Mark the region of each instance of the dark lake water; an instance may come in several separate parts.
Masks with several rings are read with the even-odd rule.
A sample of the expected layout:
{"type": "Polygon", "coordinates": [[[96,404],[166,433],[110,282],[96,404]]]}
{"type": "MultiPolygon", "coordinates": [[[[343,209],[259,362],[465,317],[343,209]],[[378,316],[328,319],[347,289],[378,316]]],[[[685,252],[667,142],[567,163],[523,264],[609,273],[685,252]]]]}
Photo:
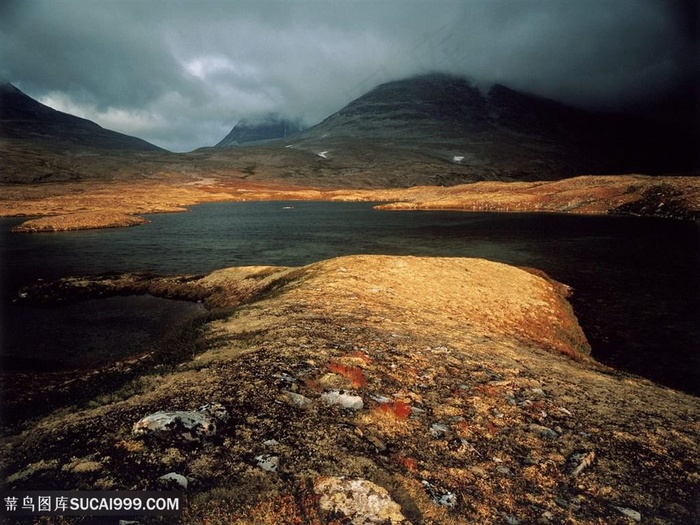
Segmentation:
{"type": "MultiPolygon", "coordinates": [[[[240,265],[301,265],[339,255],[364,254],[425,255],[480,257],[510,264],[536,267],[574,288],[572,303],[599,360],[664,384],[698,394],[700,386],[700,225],[677,221],[645,218],[532,214],[467,213],[461,212],[376,211],[366,203],[274,202],[204,204],[184,214],[149,215],[152,223],[134,228],[24,235],[8,233],[21,219],[0,219],[0,245],[2,260],[4,354],[28,356],[45,340],[63,341],[46,347],[59,367],[62,358],[61,345],[71,345],[64,364],[72,363],[84,352],[100,352],[90,334],[66,341],[77,322],[100,332],[105,326],[117,333],[125,326],[133,326],[148,345],[147,335],[158,331],[157,327],[179,317],[171,301],[122,298],[113,305],[94,300],[91,305],[30,310],[11,302],[20,286],[36,280],[106,272],[149,271],[160,273],[204,273],[218,268],[240,265]],[[41,323],[52,328],[51,334],[40,334],[35,328],[41,323]],[[108,314],[109,307],[119,313],[108,314]],[[32,337],[22,337],[34,330],[32,337]]],[[[129,347],[125,339],[118,344],[129,347]]]]}

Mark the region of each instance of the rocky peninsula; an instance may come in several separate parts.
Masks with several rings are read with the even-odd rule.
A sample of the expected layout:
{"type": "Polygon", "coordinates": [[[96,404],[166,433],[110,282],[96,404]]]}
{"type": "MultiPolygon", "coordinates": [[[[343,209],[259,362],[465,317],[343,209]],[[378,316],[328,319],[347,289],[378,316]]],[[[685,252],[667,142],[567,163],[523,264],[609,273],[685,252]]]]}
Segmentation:
{"type": "Polygon", "coordinates": [[[182,522],[201,524],[358,523],[425,524],[570,523],[574,524],[690,523],[697,510],[700,461],[698,399],[606,367],[589,358],[587,341],[566,299],[569,289],[537,271],[476,259],[372,256],[351,256],[294,268],[266,267],[227,268],[204,276],[117,275],[66,279],[23,290],[24,300],[36,302],[135,293],[202,301],[209,310],[208,316],[181,329],[160,348],[89,373],[9,384],[9,412],[25,414],[4,428],[2,462],[7,489],[141,490],[169,486],[185,491],[188,503],[182,522]],[[180,426],[160,426],[159,422],[176,420],[180,426]]]}

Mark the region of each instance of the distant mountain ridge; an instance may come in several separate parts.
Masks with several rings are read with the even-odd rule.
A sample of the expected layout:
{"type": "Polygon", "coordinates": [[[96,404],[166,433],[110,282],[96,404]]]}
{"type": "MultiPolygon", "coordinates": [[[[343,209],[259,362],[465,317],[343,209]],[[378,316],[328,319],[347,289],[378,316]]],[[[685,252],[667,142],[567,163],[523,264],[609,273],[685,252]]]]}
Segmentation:
{"type": "Polygon", "coordinates": [[[691,173],[698,168],[698,149],[691,134],[625,116],[590,112],[498,85],[483,89],[464,78],[443,74],[433,74],[385,83],[354,100],[318,124],[299,132],[299,123],[273,114],[259,119],[241,120],[216,147],[205,147],[189,153],[170,153],[143,140],[104,129],[91,121],[56,111],[34,100],[10,84],[0,85],[0,139],[3,149],[0,182],[34,183],[85,180],[143,179],[181,174],[184,178],[217,176],[246,179],[250,182],[278,182],[317,187],[406,187],[420,185],[446,186],[484,180],[513,181],[557,180],[577,175],[656,174],[691,173]]]}
{"type": "Polygon", "coordinates": [[[77,146],[91,149],[124,150],[145,152],[150,151],[166,151],[141,139],[106,129],[91,121],[55,110],[33,99],[11,84],[7,83],[0,86],[0,138],[23,139],[42,142],[55,146],[64,147],[77,146]]]}
{"type": "Polygon", "coordinates": [[[265,117],[256,119],[242,119],[236,123],[227,136],[214,146],[218,148],[234,146],[278,139],[285,138],[301,131],[304,128],[299,120],[294,120],[283,117],[278,114],[272,113],[265,117]]]}
{"type": "Polygon", "coordinates": [[[472,166],[474,175],[480,172],[490,179],[491,173],[500,172],[516,179],[556,178],[589,173],[666,173],[691,169],[696,159],[691,137],[647,122],[625,116],[590,112],[544,98],[524,93],[497,84],[484,91],[465,78],[444,74],[430,74],[382,84],[347,105],[318,124],[302,132],[291,141],[299,147],[326,151],[327,158],[353,143],[356,149],[361,142],[375,149],[379,143],[394,148],[414,148],[430,155],[472,166]]]}

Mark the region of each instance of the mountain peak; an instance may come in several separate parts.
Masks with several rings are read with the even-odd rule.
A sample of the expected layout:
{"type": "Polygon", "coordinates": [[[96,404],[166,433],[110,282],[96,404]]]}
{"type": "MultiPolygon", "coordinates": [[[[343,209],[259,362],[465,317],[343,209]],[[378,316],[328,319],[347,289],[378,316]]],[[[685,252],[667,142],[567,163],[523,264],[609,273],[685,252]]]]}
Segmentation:
{"type": "Polygon", "coordinates": [[[0,93],[15,93],[17,92],[22,93],[19,89],[9,82],[2,82],[0,79],[0,93]]]}
{"type": "Polygon", "coordinates": [[[553,179],[588,173],[660,173],[687,170],[693,159],[686,139],[649,123],[622,116],[591,112],[497,84],[486,89],[465,78],[441,73],[434,73],[383,83],[351,102],[319,124],[299,134],[293,141],[299,147],[340,159],[345,151],[390,146],[398,156],[407,151],[420,152],[427,159],[443,159],[480,178],[553,179]]]}
{"type": "Polygon", "coordinates": [[[162,149],[141,139],[105,129],[92,121],[55,110],[35,100],[10,83],[0,85],[0,138],[23,139],[61,147],[77,146],[98,149],[145,151],[163,151],[162,149]]]}
{"type": "Polygon", "coordinates": [[[238,121],[226,137],[217,143],[215,147],[226,147],[244,144],[256,143],[288,137],[302,130],[302,126],[300,120],[295,120],[284,117],[276,113],[270,113],[260,117],[245,118],[238,121]]]}

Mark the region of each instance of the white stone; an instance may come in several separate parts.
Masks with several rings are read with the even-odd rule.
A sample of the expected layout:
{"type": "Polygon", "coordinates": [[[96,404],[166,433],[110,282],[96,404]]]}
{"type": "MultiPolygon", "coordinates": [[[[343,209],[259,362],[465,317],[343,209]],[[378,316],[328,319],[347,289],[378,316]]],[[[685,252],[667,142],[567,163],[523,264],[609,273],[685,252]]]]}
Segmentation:
{"type": "Polygon", "coordinates": [[[229,419],[228,413],[224,407],[217,403],[204,405],[195,411],[160,411],[149,415],[136,422],[133,426],[132,431],[136,436],[145,436],[152,435],[190,441],[200,441],[201,439],[213,437],[217,431],[217,423],[224,422],[229,419]]]}
{"type": "Polygon", "coordinates": [[[454,493],[450,492],[446,492],[438,497],[436,500],[437,504],[451,508],[455,507],[457,503],[457,497],[454,493]]]}
{"type": "Polygon", "coordinates": [[[370,395],[370,398],[375,401],[379,403],[388,403],[392,401],[392,399],[386,396],[380,395],[370,395]]]}
{"type": "Polygon", "coordinates": [[[425,489],[431,497],[434,503],[438,505],[453,508],[457,505],[457,497],[454,493],[438,488],[427,481],[423,479],[422,483],[425,489]]]}
{"type": "Polygon", "coordinates": [[[437,438],[445,436],[449,431],[449,429],[446,425],[438,423],[434,423],[431,427],[430,432],[432,436],[437,438]]]}
{"type": "Polygon", "coordinates": [[[339,405],[346,409],[359,410],[365,406],[362,399],[360,396],[345,393],[341,391],[334,390],[332,391],[325,392],[321,395],[321,399],[327,404],[332,405],[339,405]]]}
{"type": "Polygon", "coordinates": [[[354,525],[388,524],[395,525],[411,525],[401,513],[401,508],[390,496],[387,490],[367,480],[361,479],[347,479],[343,477],[322,477],[315,482],[314,490],[316,494],[320,496],[319,504],[323,510],[343,514],[354,525]]]}
{"type": "Polygon", "coordinates": [[[623,507],[615,506],[615,509],[618,510],[618,511],[631,519],[636,522],[640,522],[641,520],[641,515],[639,512],[629,508],[623,507]]]}
{"type": "Polygon", "coordinates": [[[276,472],[278,469],[280,460],[278,456],[274,456],[269,454],[261,454],[263,455],[256,456],[257,466],[264,470],[268,472],[276,472]]]}
{"type": "Polygon", "coordinates": [[[168,485],[171,483],[175,483],[184,489],[187,489],[188,481],[186,477],[180,474],[174,473],[176,472],[171,472],[160,477],[158,480],[161,484],[168,485]]]}

